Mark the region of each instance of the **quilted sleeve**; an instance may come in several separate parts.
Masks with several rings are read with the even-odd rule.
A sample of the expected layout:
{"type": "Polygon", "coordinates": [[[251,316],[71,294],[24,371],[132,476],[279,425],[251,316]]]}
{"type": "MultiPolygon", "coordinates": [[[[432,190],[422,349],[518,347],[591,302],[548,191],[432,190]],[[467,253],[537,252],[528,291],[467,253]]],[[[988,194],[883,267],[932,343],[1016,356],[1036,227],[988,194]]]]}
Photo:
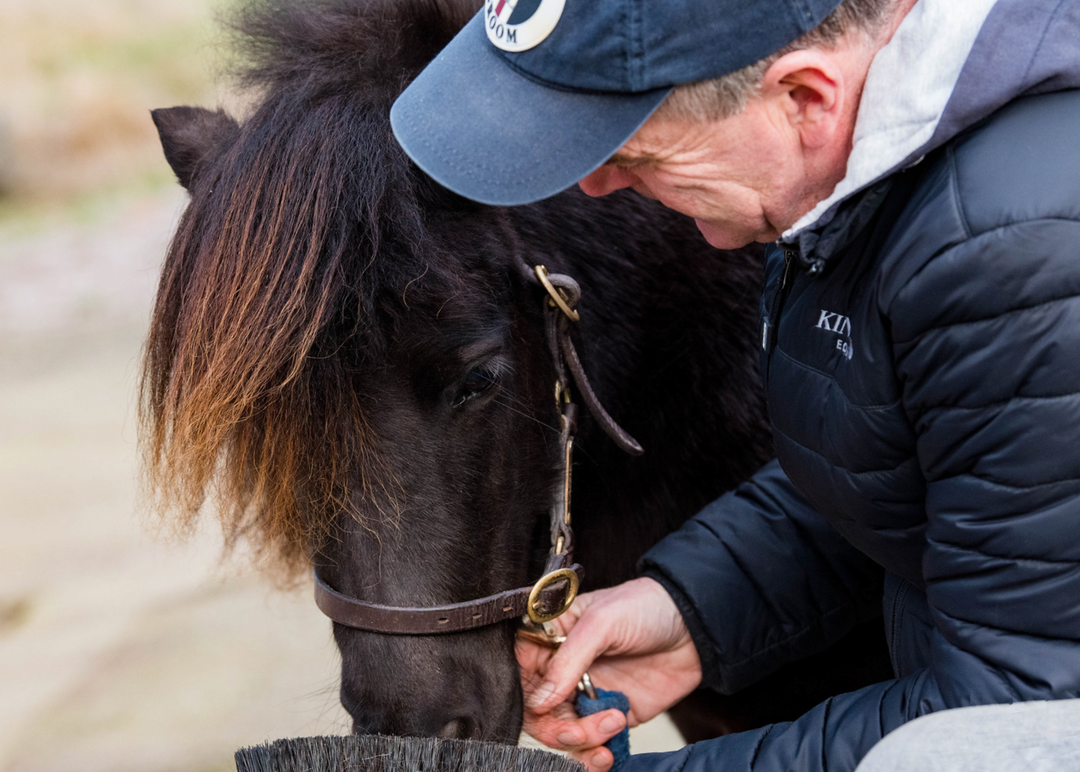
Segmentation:
{"type": "Polygon", "coordinates": [[[918,435],[917,454],[927,485],[927,546],[923,561],[927,597],[937,633],[933,642],[933,680],[943,707],[1080,696],[1080,222],[1048,217],[985,230],[933,259],[897,293],[890,307],[897,370],[903,380],[905,407],[918,435]]]}
{"type": "Polygon", "coordinates": [[[737,489],[717,500],[648,552],[641,561],[640,570],[663,584],[680,608],[703,662],[704,684],[729,695],[765,677],[786,663],[819,652],[848,633],[856,624],[881,613],[881,569],[842,538],[797,492],[775,460],[737,489]]]}

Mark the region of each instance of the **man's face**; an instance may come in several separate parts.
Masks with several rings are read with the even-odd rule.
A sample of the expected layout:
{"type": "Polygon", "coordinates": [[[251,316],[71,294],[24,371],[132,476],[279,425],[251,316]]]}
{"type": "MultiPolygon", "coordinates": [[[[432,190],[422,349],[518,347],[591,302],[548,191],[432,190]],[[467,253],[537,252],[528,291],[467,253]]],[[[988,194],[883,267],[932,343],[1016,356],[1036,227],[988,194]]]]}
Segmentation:
{"type": "Polygon", "coordinates": [[[714,247],[732,249],[754,242],[773,242],[816,203],[804,166],[798,132],[793,130],[787,114],[756,98],[737,116],[709,123],[655,118],[649,120],[605,165],[582,180],[579,185],[588,195],[599,196],[628,187],[694,219],[703,235],[714,247]]]}

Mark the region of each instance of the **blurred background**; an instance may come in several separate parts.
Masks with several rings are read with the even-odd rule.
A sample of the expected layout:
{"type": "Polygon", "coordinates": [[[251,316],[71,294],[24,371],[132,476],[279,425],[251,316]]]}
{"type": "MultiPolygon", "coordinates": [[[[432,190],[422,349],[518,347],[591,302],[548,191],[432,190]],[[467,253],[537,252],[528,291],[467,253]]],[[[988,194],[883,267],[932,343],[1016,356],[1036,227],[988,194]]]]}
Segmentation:
{"type": "Polygon", "coordinates": [[[236,747],[278,737],[349,730],[336,696],[337,662],[328,624],[311,603],[308,588],[282,594],[251,573],[240,559],[222,563],[220,541],[212,526],[182,545],[164,537],[137,505],[137,464],[134,413],[137,363],[162,255],[186,199],[163,160],[149,113],[152,107],[227,102],[229,95],[214,87],[219,67],[214,19],[223,4],[210,0],[0,0],[0,771],[229,771],[236,747]]]}
{"type": "MultiPolygon", "coordinates": [[[[337,657],[327,620],[315,609],[308,586],[284,593],[251,572],[241,556],[225,561],[212,524],[181,544],[159,532],[138,505],[138,468],[134,414],[137,365],[162,254],[186,200],[160,153],[149,109],[182,104],[235,106],[235,97],[218,85],[224,61],[214,18],[228,8],[227,0],[0,0],[0,771],[215,772],[234,769],[230,758],[237,747],[286,736],[347,732],[350,726],[337,700],[337,657]]],[[[635,751],[668,749],[681,744],[664,718],[635,731],[635,751]]]]}

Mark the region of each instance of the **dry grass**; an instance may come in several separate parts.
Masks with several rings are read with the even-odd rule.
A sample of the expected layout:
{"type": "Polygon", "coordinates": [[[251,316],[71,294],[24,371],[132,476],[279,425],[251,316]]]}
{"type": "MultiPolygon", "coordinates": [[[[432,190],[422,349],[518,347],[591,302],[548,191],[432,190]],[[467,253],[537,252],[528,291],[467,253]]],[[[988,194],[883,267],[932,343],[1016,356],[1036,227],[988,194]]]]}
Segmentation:
{"type": "Polygon", "coordinates": [[[9,219],[28,209],[66,205],[97,193],[136,184],[157,186],[170,180],[148,113],[154,107],[191,103],[214,104],[220,101],[213,85],[218,59],[214,15],[228,0],[0,0],[0,188],[0,218],[9,219]]]}

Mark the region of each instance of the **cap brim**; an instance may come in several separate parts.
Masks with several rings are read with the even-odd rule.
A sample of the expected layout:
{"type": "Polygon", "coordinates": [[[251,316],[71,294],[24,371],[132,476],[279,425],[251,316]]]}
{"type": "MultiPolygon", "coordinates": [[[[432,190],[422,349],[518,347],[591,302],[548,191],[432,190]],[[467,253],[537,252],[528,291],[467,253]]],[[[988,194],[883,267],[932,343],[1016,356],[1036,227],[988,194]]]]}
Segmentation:
{"type": "Polygon", "coordinates": [[[393,132],[408,155],[437,182],[464,197],[486,204],[509,205],[532,203],[565,190],[599,167],[637,131],[670,92],[669,87],[638,94],[577,92],[545,85],[516,71],[487,41],[480,13],[474,18],[396,100],[390,115],[393,132]]]}

